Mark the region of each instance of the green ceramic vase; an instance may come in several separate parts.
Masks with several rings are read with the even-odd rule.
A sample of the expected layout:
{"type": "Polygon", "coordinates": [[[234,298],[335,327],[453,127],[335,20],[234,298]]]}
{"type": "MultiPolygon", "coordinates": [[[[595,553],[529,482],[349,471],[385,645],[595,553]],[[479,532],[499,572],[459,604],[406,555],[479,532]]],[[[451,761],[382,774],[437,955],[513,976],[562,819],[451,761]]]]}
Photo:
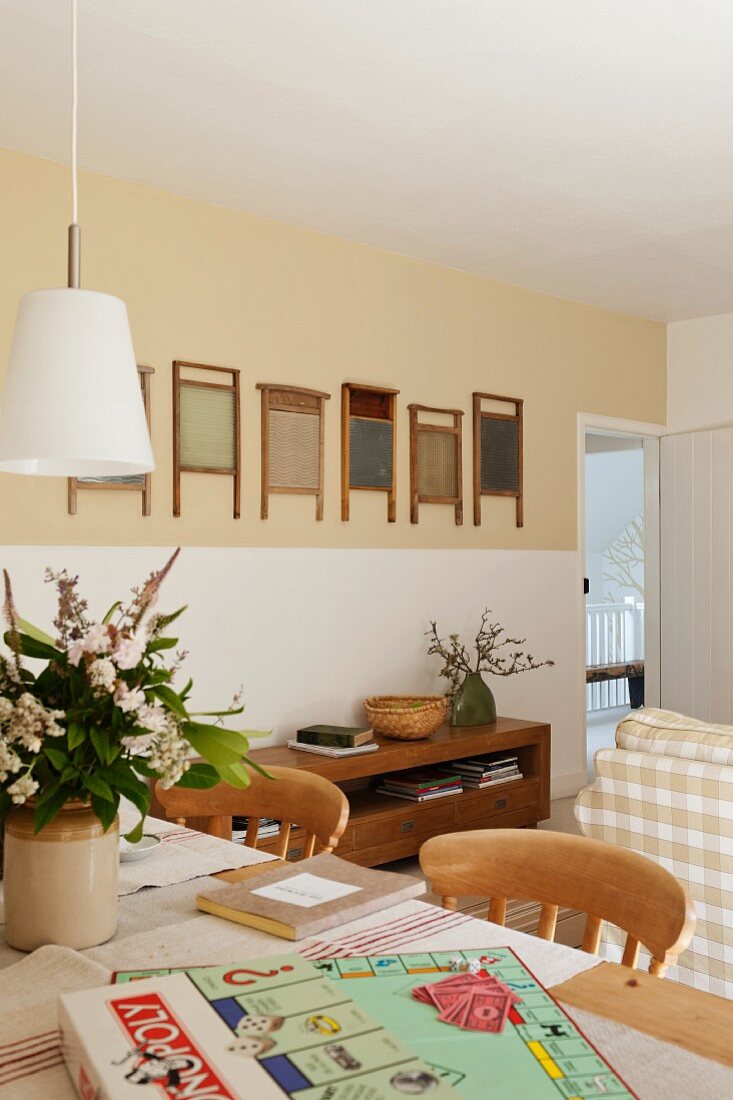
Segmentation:
{"type": "Polygon", "coordinates": [[[451,726],[474,726],[494,723],[497,717],[495,700],[492,692],[483,679],[480,672],[470,672],[465,678],[454,699],[451,721],[451,726]]]}

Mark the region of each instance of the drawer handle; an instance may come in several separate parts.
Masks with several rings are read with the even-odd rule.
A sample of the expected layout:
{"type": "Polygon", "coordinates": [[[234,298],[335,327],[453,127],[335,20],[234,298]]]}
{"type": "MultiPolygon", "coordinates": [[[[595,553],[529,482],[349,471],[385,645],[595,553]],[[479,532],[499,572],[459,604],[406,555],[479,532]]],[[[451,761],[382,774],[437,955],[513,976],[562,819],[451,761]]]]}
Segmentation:
{"type": "Polygon", "coordinates": [[[412,831],[414,827],[414,821],[405,821],[401,823],[401,833],[407,833],[412,831]]]}
{"type": "Polygon", "coordinates": [[[296,860],[300,858],[303,854],[304,849],[302,845],[302,847],[292,848],[287,851],[287,860],[296,860]]]}
{"type": "Polygon", "coordinates": [[[499,799],[495,801],[495,809],[502,809],[506,807],[506,799],[499,799]]]}

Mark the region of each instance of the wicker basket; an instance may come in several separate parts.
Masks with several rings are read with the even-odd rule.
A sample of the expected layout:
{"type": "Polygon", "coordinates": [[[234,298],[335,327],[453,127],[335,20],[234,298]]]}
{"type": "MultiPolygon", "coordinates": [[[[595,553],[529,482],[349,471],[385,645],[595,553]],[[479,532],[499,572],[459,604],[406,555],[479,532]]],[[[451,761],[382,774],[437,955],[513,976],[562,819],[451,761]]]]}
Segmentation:
{"type": "Polygon", "coordinates": [[[364,703],[367,718],[375,732],[400,740],[418,740],[427,738],[438,729],[445,720],[447,709],[447,700],[445,696],[424,696],[402,695],[400,696],[377,696],[367,698],[364,703]]]}

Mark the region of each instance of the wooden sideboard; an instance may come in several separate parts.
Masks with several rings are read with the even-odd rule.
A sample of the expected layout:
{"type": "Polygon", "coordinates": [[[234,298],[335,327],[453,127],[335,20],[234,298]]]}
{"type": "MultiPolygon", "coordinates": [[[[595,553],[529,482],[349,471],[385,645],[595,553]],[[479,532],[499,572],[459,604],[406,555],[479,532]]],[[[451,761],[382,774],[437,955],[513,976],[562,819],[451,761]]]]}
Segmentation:
{"type": "MultiPolygon", "coordinates": [[[[408,742],[378,736],[379,751],[365,755],[334,759],[280,745],[251,751],[256,764],[300,768],[324,776],[344,789],[351,806],[350,819],[335,854],[364,866],[373,866],[416,854],[423,842],[433,835],[461,830],[495,827],[533,827],[550,814],[550,726],[542,723],[499,717],[495,723],[482,726],[454,728],[445,725],[427,740],[408,742]],[[380,795],[373,789],[376,778],[386,773],[452,761],[490,752],[516,753],[523,779],[420,803],[380,795]]],[[[288,858],[297,859],[302,853],[301,833],[293,828],[288,858]]],[[[276,852],[276,839],[259,843],[258,848],[276,852]]],[[[150,813],[162,817],[166,816],[155,799],[150,813]]],[[[191,819],[192,827],[204,827],[191,819]]]]}

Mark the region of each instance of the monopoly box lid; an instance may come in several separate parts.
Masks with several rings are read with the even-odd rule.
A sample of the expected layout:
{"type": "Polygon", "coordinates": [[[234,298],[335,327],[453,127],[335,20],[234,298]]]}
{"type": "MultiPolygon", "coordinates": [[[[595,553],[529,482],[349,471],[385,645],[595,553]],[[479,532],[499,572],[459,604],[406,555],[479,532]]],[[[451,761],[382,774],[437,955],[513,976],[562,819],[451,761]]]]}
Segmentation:
{"type": "Polygon", "coordinates": [[[457,1094],[350,999],[318,969],[298,955],[285,955],[224,967],[208,967],[62,995],[58,1000],[61,1041],[68,1070],[81,1100],[251,1100],[355,1100],[356,1093],[370,1100],[400,1100],[401,1096],[429,1092],[431,1100],[448,1100],[457,1094]]]}

